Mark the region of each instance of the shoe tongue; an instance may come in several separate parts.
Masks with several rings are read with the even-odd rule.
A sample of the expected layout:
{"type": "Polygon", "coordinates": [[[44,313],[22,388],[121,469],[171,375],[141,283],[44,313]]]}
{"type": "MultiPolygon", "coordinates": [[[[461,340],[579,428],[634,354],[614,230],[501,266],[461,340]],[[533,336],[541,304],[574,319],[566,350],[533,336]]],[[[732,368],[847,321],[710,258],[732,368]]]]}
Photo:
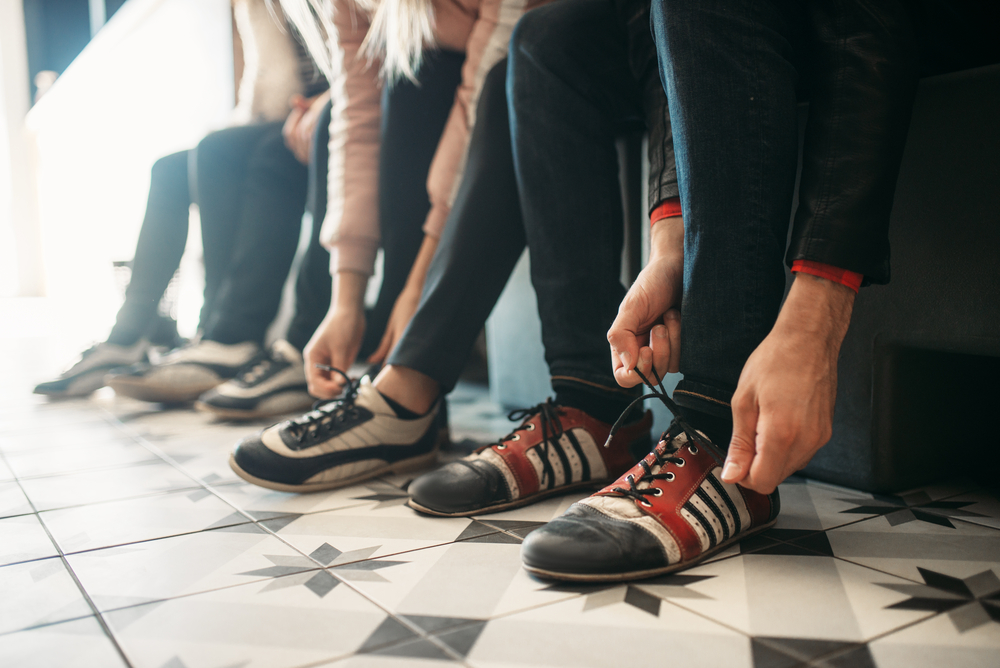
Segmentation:
{"type": "Polygon", "coordinates": [[[287,341],[283,340],[276,340],[271,347],[271,354],[273,358],[294,364],[302,364],[303,360],[300,351],[287,341]]]}

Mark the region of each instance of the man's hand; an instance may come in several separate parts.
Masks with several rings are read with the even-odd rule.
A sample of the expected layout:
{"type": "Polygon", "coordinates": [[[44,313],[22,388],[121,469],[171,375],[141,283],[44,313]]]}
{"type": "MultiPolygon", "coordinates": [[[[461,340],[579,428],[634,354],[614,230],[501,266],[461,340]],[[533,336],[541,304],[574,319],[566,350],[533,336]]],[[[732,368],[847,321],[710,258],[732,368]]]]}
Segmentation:
{"type": "Polygon", "coordinates": [[[849,324],[855,295],[851,289],[828,280],[798,273],[773,330],[751,355],[743,369],[732,403],[734,423],[733,435],[722,476],[723,482],[736,483],[761,493],[771,493],[786,477],[805,467],[814,455],[831,437],[837,382],[837,364],[840,348],[849,324]]]}
{"type": "Polygon", "coordinates": [[[343,389],[345,381],[339,374],[317,368],[317,364],[334,367],[346,373],[357,357],[365,329],[363,298],[367,277],[348,272],[336,274],[331,306],[327,315],[304,350],[305,369],[309,393],[318,399],[332,399],[339,395],[343,389]]]}
{"type": "Polygon", "coordinates": [[[313,137],[318,119],[326,102],[329,98],[329,91],[313,98],[306,98],[300,95],[294,95],[290,102],[292,108],[281,131],[286,145],[293,154],[302,164],[306,165],[310,164],[311,146],[313,137]]]}
{"type": "Polygon", "coordinates": [[[679,307],[681,298],[683,275],[683,220],[679,217],[658,220],[651,229],[651,252],[649,261],[629,290],[620,306],[618,314],[607,335],[611,350],[612,364],[617,382],[624,387],[632,387],[642,382],[636,369],[652,382],[666,374],[678,371],[681,327],[679,307]]]}

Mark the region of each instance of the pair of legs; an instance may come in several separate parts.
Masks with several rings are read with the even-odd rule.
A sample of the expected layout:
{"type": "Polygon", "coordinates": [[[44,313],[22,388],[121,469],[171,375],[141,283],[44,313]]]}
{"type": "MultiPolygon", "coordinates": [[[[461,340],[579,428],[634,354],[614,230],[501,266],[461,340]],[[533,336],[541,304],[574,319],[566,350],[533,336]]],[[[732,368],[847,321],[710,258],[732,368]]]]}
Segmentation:
{"type": "Polygon", "coordinates": [[[205,338],[223,343],[261,340],[277,309],[282,287],[296,247],[305,200],[306,170],[283,144],[280,122],[229,128],[207,135],[195,150],[176,153],[157,160],[153,168],[147,208],[137,244],[132,273],[125,300],[108,341],[120,345],[131,345],[150,332],[161,297],[180,262],[187,238],[189,205],[196,201],[200,208],[205,269],[205,290],[200,326],[205,338]]]}
{"type": "MultiPolygon", "coordinates": [[[[427,173],[450,110],[460,78],[464,55],[440,50],[427,58],[419,74],[419,85],[404,79],[383,91],[379,184],[380,230],[383,255],[383,279],[376,304],[366,316],[367,326],[360,354],[363,358],[378,346],[396,300],[403,287],[423,239],[422,226],[431,207],[426,188],[427,173]]],[[[296,311],[286,337],[299,351],[303,349],[322,320],[330,304],[331,288],[329,253],[318,241],[327,205],[327,174],[330,112],[328,107],[318,123],[311,162],[309,207],[313,220],[311,239],[296,280],[296,311]]]]}

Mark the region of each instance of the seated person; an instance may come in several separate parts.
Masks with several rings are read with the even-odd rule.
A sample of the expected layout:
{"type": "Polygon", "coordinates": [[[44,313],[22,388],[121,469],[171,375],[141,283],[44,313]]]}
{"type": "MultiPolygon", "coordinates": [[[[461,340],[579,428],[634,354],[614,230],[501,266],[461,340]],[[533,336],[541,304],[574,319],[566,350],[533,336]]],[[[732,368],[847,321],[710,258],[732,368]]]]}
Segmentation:
{"type": "Polygon", "coordinates": [[[206,381],[215,384],[249,361],[274,314],[282,284],[296,246],[305,194],[306,170],[282,141],[282,123],[274,120],[280,113],[290,131],[309,119],[303,97],[289,115],[288,101],[293,92],[321,97],[326,86],[305,52],[270,15],[264,0],[240,0],[234,4],[239,29],[243,31],[246,63],[234,118],[240,124],[206,136],[197,149],[165,156],[154,165],[148,202],[125,299],[108,339],[85,352],[81,360],[56,380],[36,386],[36,393],[52,396],[83,396],[103,386],[109,370],[145,360],[151,342],[174,347],[177,331],[171,326],[165,331],[156,309],[179,264],[187,239],[189,207],[196,199],[200,207],[206,272],[205,301],[201,316],[202,343],[186,350],[181,357],[195,355],[216,367],[194,379],[194,387],[153,386],[153,378],[130,377],[122,381],[120,390],[156,400],[190,399],[204,391],[206,381]],[[247,294],[264,296],[259,301],[244,299],[247,294]],[[253,255],[256,248],[267,252],[265,258],[253,255]],[[274,81],[283,71],[290,75],[284,80],[274,81]],[[259,54],[252,50],[258,46],[268,49],[259,54]],[[263,58],[268,67],[258,67],[263,58]]]}
{"type": "Polygon", "coordinates": [[[605,336],[625,291],[619,280],[623,228],[615,138],[617,131],[645,122],[650,130],[650,207],[656,214],[677,215],[677,203],[669,125],[644,3],[599,1],[594,30],[578,40],[582,23],[571,10],[583,2],[556,2],[528,13],[518,30],[510,57],[518,64],[523,44],[549,44],[554,58],[568,48],[562,64],[576,69],[572,81],[508,79],[504,62],[485,77],[465,172],[416,313],[379,376],[351,384],[347,395],[299,418],[280,423],[240,442],[230,463],[243,478],[275,490],[310,491],[338,487],[390,471],[432,462],[438,435],[437,416],[443,396],[452,389],[477,336],[523,250],[528,245],[555,399],[523,412],[523,422],[511,435],[463,460],[416,479],[409,487],[412,506],[437,515],[464,515],[495,511],[531,503],[550,495],[613,480],[649,450],[650,415],[637,415],[618,432],[609,449],[602,448],[613,423],[637,395],[617,387],[607,360],[605,336]],[[533,99],[524,107],[532,122],[514,123],[513,150],[505,88],[509,84],[533,99]],[[524,31],[525,22],[536,13],[547,30],[524,31]]]}

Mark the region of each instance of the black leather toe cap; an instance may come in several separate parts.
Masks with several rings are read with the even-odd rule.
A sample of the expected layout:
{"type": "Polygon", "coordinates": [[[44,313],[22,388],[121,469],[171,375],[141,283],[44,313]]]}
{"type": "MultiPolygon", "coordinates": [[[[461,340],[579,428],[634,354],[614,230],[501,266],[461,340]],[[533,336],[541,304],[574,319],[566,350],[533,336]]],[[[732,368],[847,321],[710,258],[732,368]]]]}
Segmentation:
{"type": "Polygon", "coordinates": [[[446,514],[467,512],[487,508],[510,500],[506,485],[500,472],[492,466],[484,462],[463,460],[450,463],[434,471],[425,474],[415,479],[408,488],[411,499],[418,505],[433,511],[446,514]]]}
{"type": "Polygon", "coordinates": [[[614,519],[585,505],[575,503],[566,513],[528,535],[522,546],[521,555],[524,565],[530,569],[577,575],[619,575],[667,566],[668,562],[661,544],[650,532],[628,521],[614,519]]]}
{"type": "Polygon", "coordinates": [[[317,469],[314,461],[286,458],[270,450],[261,440],[261,434],[245,437],[236,446],[233,453],[233,459],[240,469],[253,477],[272,482],[291,485],[301,484],[322,469],[317,469]]]}

